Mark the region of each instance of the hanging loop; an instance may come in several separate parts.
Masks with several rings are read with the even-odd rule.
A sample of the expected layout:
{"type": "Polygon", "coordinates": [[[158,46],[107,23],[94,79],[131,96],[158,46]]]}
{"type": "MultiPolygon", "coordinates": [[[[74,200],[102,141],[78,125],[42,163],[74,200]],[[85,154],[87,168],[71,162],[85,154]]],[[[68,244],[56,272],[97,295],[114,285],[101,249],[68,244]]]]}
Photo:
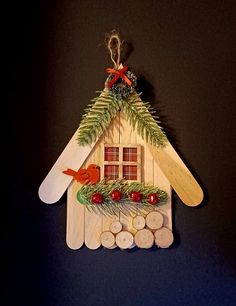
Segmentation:
{"type": "Polygon", "coordinates": [[[114,63],[114,67],[115,69],[119,69],[120,63],[121,44],[120,38],[118,34],[112,34],[109,39],[108,42],[107,46],[109,51],[110,51],[110,57],[113,63],[114,63]]]}

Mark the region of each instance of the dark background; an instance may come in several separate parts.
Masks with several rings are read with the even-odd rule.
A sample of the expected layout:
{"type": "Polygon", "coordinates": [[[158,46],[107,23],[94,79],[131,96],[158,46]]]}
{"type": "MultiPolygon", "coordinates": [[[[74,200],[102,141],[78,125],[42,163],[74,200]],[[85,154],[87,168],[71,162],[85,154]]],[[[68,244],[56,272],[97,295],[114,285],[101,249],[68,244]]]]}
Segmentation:
{"type": "Polygon", "coordinates": [[[4,258],[1,262],[5,297],[2,296],[2,305],[26,306],[123,305],[236,305],[236,286],[235,217],[236,213],[234,168],[235,164],[235,96],[234,86],[235,58],[235,1],[85,1],[11,1],[2,13],[7,17],[3,28],[7,38],[2,48],[8,52],[2,59],[2,64],[7,64],[7,72],[4,76],[8,96],[2,112],[2,121],[6,120],[2,134],[3,153],[2,168],[5,197],[2,201],[1,235],[4,258]],[[146,78],[141,83],[145,98],[149,99],[157,109],[168,136],[174,146],[194,174],[204,190],[205,201],[199,208],[190,208],[182,204],[177,195],[173,196],[174,226],[176,241],[169,250],[110,251],[102,249],[91,251],[84,247],[78,251],[72,251],[65,245],[66,196],[55,205],[46,205],[39,201],[37,194],[38,187],[78,126],[84,108],[95,95],[95,91],[103,88],[106,75],[105,68],[112,66],[104,42],[105,34],[114,29],[119,30],[123,39],[129,43],[133,50],[126,62],[136,75],[142,75],[146,78]]]}

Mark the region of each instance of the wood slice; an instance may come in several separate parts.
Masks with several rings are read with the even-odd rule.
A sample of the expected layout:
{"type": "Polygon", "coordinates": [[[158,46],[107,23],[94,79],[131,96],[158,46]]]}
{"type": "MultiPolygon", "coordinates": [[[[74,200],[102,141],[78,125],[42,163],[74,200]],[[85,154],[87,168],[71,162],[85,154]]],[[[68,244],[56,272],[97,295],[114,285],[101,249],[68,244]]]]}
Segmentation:
{"type": "Polygon", "coordinates": [[[111,248],[113,247],[115,243],[115,239],[114,235],[110,232],[108,231],[106,231],[102,233],[100,237],[101,243],[103,247],[107,248],[111,248]]]}
{"type": "Polygon", "coordinates": [[[141,229],[136,233],[134,238],[135,242],[135,243],[139,248],[143,248],[146,249],[151,248],[154,242],[154,236],[152,232],[148,229],[141,229]]]}
{"type": "Polygon", "coordinates": [[[174,239],[173,234],[171,230],[165,227],[163,227],[159,229],[154,233],[155,238],[155,242],[157,246],[163,248],[167,248],[173,243],[174,239]]]}
{"type": "Polygon", "coordinates": [[[116,242],[117,246],[121,248],[122,249],[127,249],[131,247],[134,241],[133,235],[129,232],[127,231],[123,231],[119,232],[116,236],[116,242]]]}
{"type": "Polygon", "coordinates": [[[152,230],[156,230],[162,227],[163,223],[163,218],[162,214],[157,211],[153,211],[149,213],[146,217],[146,224],[148,228],[152,230]]]}
{"type": "Polygon", "coordinates": [[[122,229],[122,225],[119,221],[115,221],[111,223],[110,226],[110,231],[114,234],[115,234],[119,233],[122,229]]]}
{"type": "Polygon", "coordinates": [[[132,223],[133,221],[133,227],[138,230],[140,230],[144,228],[145,226],[145,218],[143,216],[139,215],[138,215],[134,217],[132,223]]]}

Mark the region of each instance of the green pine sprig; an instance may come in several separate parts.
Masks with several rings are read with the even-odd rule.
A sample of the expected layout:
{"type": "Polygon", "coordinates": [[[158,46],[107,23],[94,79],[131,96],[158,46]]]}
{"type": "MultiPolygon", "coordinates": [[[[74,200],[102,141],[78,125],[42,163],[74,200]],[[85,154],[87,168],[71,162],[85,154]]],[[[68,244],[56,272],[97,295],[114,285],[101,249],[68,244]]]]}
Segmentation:
{"type": "Polygon", "coordinates": [[[97,140],[109,126],[112,120],[120,109],[124,109],[125,114],[133,129],[145,140],[151,144],[157,146],[165,146],[168,140],[163,130],[158,124],[158,116],[155,115],[156,111],[151,106],[149,102],[143,102],[140,98],[140,94],[135,93],[125,100],[117,100],[110,94],[108,90],[103,90],[98,97],[94,98],[85,110],[82,121],[81,121],[77,140],[79,145],[83,146],[88,145],[97,140]]]}
{"type": "Polygon", "coordinates": [[[98,139],[102,134],[109,126],[112,120],[116,115],[119,109],[120,109],[119,102],[112,97],[108,92],[104,90],[104,91],[100,92],[99,91],[100,95],[92,100],[90,101],[92,102],[85,111],[83,118],[80,124],[78,137],[77,140],[79,145],[84,146],[90,144],[98,139]]]}
{"type": "Polygon", "coordinates": [[[156,111],[152,108],[149,102],[143,102],[140,98],[140,94],[135,93],[122,103],[124,110],[128,120],[132,126],[134,130],[136,130],[139,135],[148,142],[153,145],[158,146],[163,146],[167,143],[167,138],[163,130],[158,124],[159,123],[157,114],[155,116],[156,111]]]}
{"type": "Polygon", "coordinates": [[[92,185],[84,185],[78,192],[77,196],[79,203],[84,204],[86,208],[90,211],[98,212],[104,215],[115,215],[119,216],[119,211],[126,215],[130,215],[132,213],[137,213],[146,212],[152,210],[154,206],[148,203],[148,195],[154,193],[158,194],[159,202],[155,206],[160,206],[166,203],[168,197],[166,192],[157,187],[147,185],[137,182],[130,183],[130,184],[123,179],[120,179],[115,181],[109,182],[103,180],[96,184],[92,185]],[[91,198],[94,193],[101,193],[103,196],[103,204],[96,204],[92,203],[91,198]],[[133,191],[139,191],[142,195],[142,200],[139,202],[133,202],[130,198],[130,193],[133,191]],[[120,190],[122,193],[122,198],[119,202],[113,201],[110,195],[113,190],[120,190]]]}

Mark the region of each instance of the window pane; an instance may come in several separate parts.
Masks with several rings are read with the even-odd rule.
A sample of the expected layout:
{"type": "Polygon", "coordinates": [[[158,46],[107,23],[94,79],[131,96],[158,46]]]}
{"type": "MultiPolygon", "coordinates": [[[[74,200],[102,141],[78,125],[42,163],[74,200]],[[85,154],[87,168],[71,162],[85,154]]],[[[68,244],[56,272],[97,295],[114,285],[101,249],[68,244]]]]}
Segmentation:
{"type": "Polygon", "coordinates": [[[123,175],[124,179],[129,180],[137,180],[137,166],[135,165],[124,165],[123,168],[123,175]]]}
{"type": "Polygon", "coordinates": [[[128,161],[137,162],[137,148],[123,148],[123,161],[128,161]]]}
{"type": "Polygon", "coordinates": [[[104,158],[105,161],[119,161],[119,148],[117,147],[105,147],[104,158]]]}
{"type": "Polygon", "coordinates": [[[119,178],[119,166],[117,165],[105,165],[104,168],[104,177],[109,180],[114,180],[119,178]]]}

